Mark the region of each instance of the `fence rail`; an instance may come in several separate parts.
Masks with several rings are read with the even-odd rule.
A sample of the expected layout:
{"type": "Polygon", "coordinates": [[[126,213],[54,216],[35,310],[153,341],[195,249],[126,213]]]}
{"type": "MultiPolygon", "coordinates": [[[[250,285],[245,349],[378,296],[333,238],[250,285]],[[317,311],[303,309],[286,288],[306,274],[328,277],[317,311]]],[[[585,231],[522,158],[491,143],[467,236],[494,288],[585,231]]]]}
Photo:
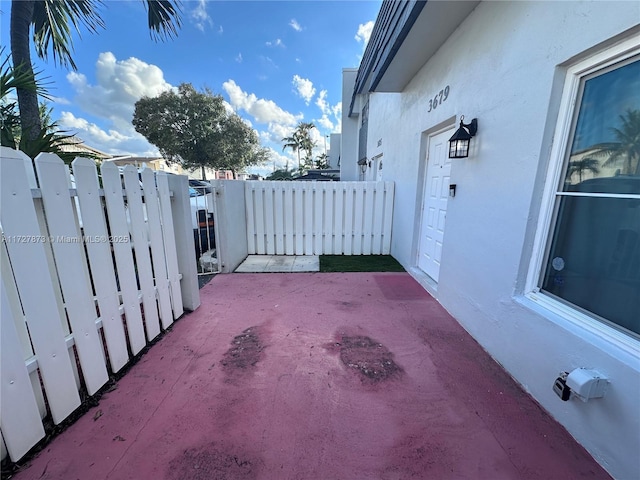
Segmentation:
{"type": "Polygon", "coordinates": [[[394,184],[389,182],[246,182],[245,190],[248,250],[250,254],[304,255],[339,254],[349,255],[390,254],[394,190],[394,184]]]}
{"type": "Polygon", "coordinates": [[[125,167],[123,176],[114,164],[106,162],[101,168],[101,186],[97,167],[92,160],[78,158],[72,164],[72,173],[55,154],[40,154],[34,162],[21,152],[2,147],[0,164],[1,296],[1,363],[0,423],[3,445],[12,460],[17,461],[45,435],[42,419],[49,414],[55,424],[59,424],[80,405],[80,390],[93,395],[136,354],[183,313],[184,308],[195,309],[199,302],[194,256],[187,181],[147,170],[140,177],[135,167],[125,167]],[[186,274],[192,277],[188,282],[181,281],[186,274]],[[177,245],[188,250],[180,253],[177,245]]]}

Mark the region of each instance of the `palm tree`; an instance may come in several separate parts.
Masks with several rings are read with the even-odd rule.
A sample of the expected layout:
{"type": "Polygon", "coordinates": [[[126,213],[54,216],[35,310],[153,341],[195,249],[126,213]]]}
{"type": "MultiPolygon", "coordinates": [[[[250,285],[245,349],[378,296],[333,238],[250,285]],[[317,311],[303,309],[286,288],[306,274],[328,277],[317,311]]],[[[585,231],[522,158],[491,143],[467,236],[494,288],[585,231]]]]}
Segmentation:
{"type": "Polygon", "coordinates": [[[599,173],[599,167],[600,162],[596,159],[586,157],[582,159],[569,162],[567,174],[567,181],[574,173],[578,173],[579,179],[579,183],[581,183],[583,179],[583,172],[587,171],[591,172],[595,175],[599,173]]]}
{"type": "MultiPolygon", "coordinates": [[[[53,55],[54,62],[76,70],[76,66],[72,57],[72,27],[79,32],[81,24],[91,32],[95,32],[100,28],[104,28],[104,24],[97,10],[102,4],[101,0],[12,0],[11,7],[10,32],[11,54],[16,73],[20,76],[24,75],[33,82],[35,78],[30,55],[30,31],[33,26],[33,40],[36,54],[46,61],[50,47],[53,55]]],[[[174,0],[145,0],[148,14],[148,24],[153,40],[169,38],[175,36],[181,23],[178,8],[174,0]]],[[[23,135],[29,140],[36,139],[42,129],[42,123],[40,118],[37,92],[20,87],[17,92],[20,120],[23,135]]]]}
{"type": "MultiPolygon", "coordinates": [[[[0,56],[5,57],[0,64],[0,145],[14,149],[18,148],[34,159],[41,152],[48,152],[55,153],[68,164],[80,153],[72,148],[80,143],[72,136],[63,131],[58,130],[56,122],[51,119],[51,109],[44,104],[39,105],[39,111],[38,116],[43,127],[37,136],[29,139],[23,134],[16,102],[10,100],[10,96],[19,88],[34,92],[44,98],[48,98],[48,94],[39,83],[37,76],[31,78],[23,72],[17,72],[11,64],[8,56],[4,56],[4,49],[0,47],[0,56]]],[[[85,152],[81,155],[87,156],[85,152]]]]}
{"type": "Polygon", "coordinates": [[[621,123],[620,128],[610,128],[615,136],[617,141],[600,145],[597,153],[603,156],[609,156],[603,165],[605,166],[614,165],[620,162],[623,162],[622,174],[629,175],[640,175],[640,110],[635,110],[627,109],[624,115],[619,116],[621,123]]]}
{"type": "MultiPolygon", "coordinates": [[[[297,152],[298,162],[298,169],[301,169],[300,157],[301,141],[297,131],[290,136],[282,138],[282,141],[285,142],[283,146],[283,153],[287,148],[291,148],[293,152],[297,152]]],[[[288,160],[287,158],[286,168],[287,172],[289,169],[288,160]]]]}
{"type": "Polygon", "coordinates": [[[306,153],[304,161],[306,167],[313,167],[313,156],[312,151],[316,144],[316,143],[311,140],[310,131],[316,126],[311,122],[300,122],[297,127],[297,131],[301,142],[300,146],[306,153]]]}

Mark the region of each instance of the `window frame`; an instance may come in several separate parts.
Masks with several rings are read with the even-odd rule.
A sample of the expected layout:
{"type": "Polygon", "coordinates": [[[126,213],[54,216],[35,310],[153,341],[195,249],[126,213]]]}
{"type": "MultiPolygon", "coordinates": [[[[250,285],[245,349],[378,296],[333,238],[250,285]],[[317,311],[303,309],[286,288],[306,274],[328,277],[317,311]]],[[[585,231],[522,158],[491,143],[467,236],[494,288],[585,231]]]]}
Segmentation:
{"type": "Polygon", "coordinates": [[[574,306],[542,291],[541,287],[544,264],[550,248],[550,240],[556,225],[560,186],[564,176],[567,152],[571,147],[569,141],[573,138],[575,125],[574,121],[576,110],[580,105],[579,93],[582,79],[591,74],[602,70],[640,54],[640,34],[637,33],[567,67],[549,159],[531,257],[525,285],[525,297],[573,324],[606,339],[635,356],[640,356],[640,339],[598,319],[595,314],[588,314],[578,306],[574,306]]]}

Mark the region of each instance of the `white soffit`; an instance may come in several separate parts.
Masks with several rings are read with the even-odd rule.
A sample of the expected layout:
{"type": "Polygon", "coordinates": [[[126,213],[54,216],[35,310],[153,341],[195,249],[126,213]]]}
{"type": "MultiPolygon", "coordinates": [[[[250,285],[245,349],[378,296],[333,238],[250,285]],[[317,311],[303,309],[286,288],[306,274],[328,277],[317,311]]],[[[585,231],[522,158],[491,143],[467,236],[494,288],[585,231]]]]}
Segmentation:
{"type": "Polygon", "coordinates": [[[374,90],[378,92],[401,92],[422,67],[481,1],[433,1],[428,1],[415,23],[374,90]]]}

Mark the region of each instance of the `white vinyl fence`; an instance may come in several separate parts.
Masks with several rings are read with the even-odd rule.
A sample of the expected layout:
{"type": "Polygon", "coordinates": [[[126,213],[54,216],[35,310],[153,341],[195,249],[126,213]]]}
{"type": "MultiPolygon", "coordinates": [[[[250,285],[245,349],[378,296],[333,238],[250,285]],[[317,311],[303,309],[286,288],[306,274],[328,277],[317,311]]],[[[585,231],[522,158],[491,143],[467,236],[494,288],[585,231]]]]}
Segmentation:
{"type": "Polygon", "coordinates": [[[390,254],[394,191],[394,182],[315,182],[275,181],[261,182],[252,181],[245,184],[248,254],[307,255],[353,255],[390,254]]]}
{"type": "Polygon", "coordinates": [[[58,425],[80,405],[80,390],[93,395],[108,381],[110,373],[117,372],[186,310],[196,309],[199,303],[187,178],[144,170],[140,178],[135,167],[125,167],[122,175],[114,164],[105,161],[100,173],[92,160],[77,158],[72,165],[72,174],[59,158],[52,154],[40,154],[33,163],[24,153],[2,147],[0,158],[0,227],[3,241],[0,247],[1,286],[0,421],[3,449],[16,462],[45,435],[42,420],[47,414],[58,425]]]}

